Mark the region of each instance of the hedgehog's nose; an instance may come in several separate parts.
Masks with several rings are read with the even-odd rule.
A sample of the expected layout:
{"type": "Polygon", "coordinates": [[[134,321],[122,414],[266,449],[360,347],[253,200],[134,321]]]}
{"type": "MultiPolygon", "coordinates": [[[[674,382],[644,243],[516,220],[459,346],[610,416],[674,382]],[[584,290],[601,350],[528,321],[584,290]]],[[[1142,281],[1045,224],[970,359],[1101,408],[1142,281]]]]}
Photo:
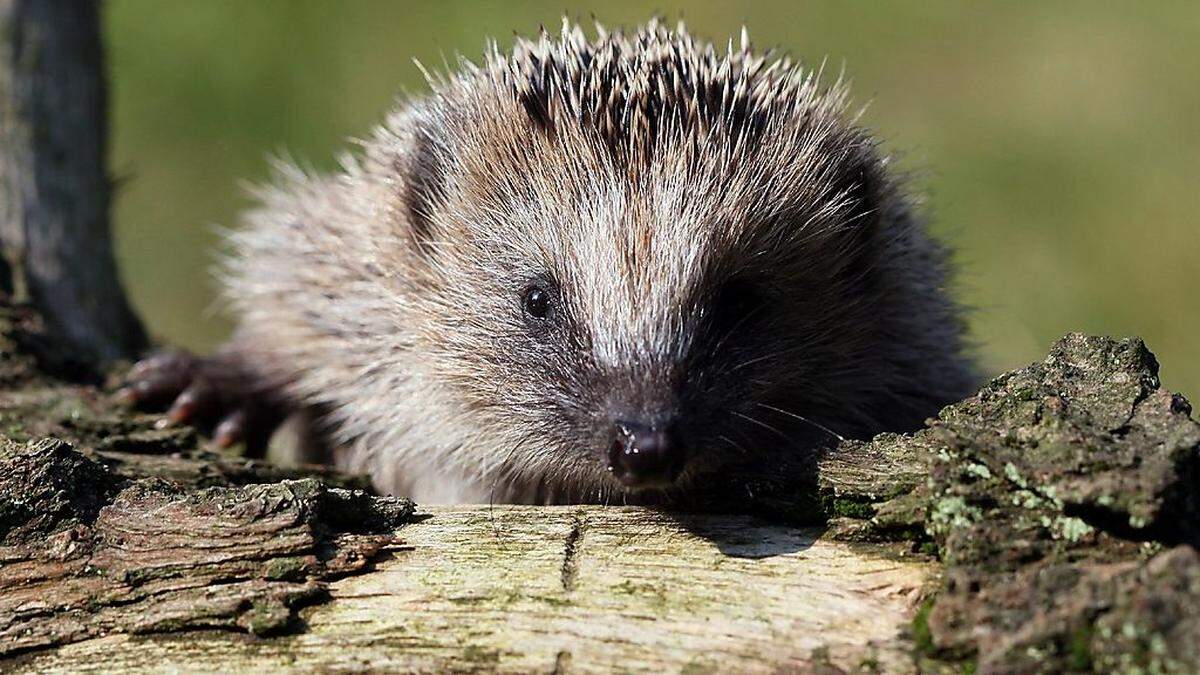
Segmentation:
{"type": "Polygon", "coordinates": [[[652,425],[620,421],[615,424],[613,438],[606,453],[607,469],[627,487],[636,488],[663,487],[672,483],[681,472],[686,459],[685,449],[671,425],[652,425]]]}

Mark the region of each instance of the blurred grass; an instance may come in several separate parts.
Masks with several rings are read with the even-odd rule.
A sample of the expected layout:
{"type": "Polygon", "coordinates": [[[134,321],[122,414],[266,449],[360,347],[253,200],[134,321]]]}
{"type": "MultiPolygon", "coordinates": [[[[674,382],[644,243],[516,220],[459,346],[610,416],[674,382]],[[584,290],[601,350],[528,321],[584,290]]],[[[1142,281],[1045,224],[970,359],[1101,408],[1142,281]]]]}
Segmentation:
{"type": "MultiPolygon", "coordinates": [[[[810,63],[844,64],[860,102],[871,102],[866,119],[919,177],[936,230],[959,251],[962,297],[975,308],[971,322],[982,360],[994,372],[1040,358],[1054,338],[1069,330],[1144,336],[1163,364],[1166,386],[1200,396],[1200,364],[1194,346],[1200,333],[1200,243],[1197,239],[1200,181],[1200,3],[956,2],[852,3],[823,0],[803,2],[642,3],[621,1],[575,5],[572,16],[625,25],[641,23],[653,12],[686,19],[693,33],[722,42],[745,23],[758,46],[779,45],[810,63]]],[[[318,168],[330,168],[346,137],[364,134],[403,91],[419,93],[426,87],[412,59],[437,67],[458,52],[475,58],[489,36],[508,43],[514,32],[533,33],[541,22],[556,28],[563,8],[560,2],[352,2],[288,0],[173,2],[154,0],[109,0],[107,30],[113,86],[113,168],[122,182],[115,213],[118,253],[128,288],[152,329],[162,338],[205,350],[225,336],[229,325],[214,308],[214,287],[207,272],[216,240],[213,225],[233,225],[246,202],[239,183],[265,179],[268,154],[285,152],[318,168]]]]}

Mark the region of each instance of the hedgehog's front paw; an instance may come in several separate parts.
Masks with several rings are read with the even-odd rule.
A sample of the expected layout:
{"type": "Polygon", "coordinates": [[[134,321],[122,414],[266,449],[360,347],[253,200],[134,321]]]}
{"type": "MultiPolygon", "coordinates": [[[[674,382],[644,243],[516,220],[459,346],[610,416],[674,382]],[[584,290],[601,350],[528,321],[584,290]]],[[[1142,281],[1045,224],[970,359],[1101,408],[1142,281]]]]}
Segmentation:
{"type": "Polygon", "coordinates": [[[184,351],[163,351],[136,363],[126,376],[126,384],[117,394],[123,400],[144,410],[166,410],[166,416],[158,425],[188,424],[211,434],[215,443],[221,447],[229,447],[244,441],[248,455],[262,456],[272,433],[284,419],[282,407],[262,390],[235,360],[222,357],[203,358],[184,351]]]}

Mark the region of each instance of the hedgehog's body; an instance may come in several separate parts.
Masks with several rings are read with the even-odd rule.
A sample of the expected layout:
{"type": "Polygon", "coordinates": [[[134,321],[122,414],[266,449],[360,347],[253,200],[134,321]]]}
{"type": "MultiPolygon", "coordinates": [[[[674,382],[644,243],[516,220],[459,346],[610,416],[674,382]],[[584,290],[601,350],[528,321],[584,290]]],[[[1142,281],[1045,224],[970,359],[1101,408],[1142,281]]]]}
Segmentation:
{"type": "Polygon", "coordinates": [[[369,472],[380,488],[439,501],[590,501],[644,486],[685,488],[724,464],[769,448],[803,451],[832,430],[849,437],[912,428],[970,388],[972,371],[962,354],[961,319],[946,292],[946,256],[915,219],[870,136],[845,118],[843,88],[821,90],[814,74],[737,49],[724,54],[653,24],[634,35],[604,34],[591,42],[569,25],[558,40],[544,36],[435,84],[433,95],[402,107],[336,177],[316,178],[287,170],[233,242],[226,287],[240,324],[228,353],[254,378],[294,406],[320,408],[342,465],[369,472]]]}

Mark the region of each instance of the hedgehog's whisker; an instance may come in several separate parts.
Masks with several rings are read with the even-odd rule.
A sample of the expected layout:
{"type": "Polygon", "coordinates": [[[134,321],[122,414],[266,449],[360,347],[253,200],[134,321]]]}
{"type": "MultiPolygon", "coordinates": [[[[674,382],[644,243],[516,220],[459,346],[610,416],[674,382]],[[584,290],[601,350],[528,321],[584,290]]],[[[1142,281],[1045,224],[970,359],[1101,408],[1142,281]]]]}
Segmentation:
{"type": "Polygon", "coordinates": [[[757,406],[785,415],[806,423],[832,436],[838,440],[843,442],[847,440],[844,436],[824,425],[797,413],[759,402],[757,406]]]}
{"type": "Polygon", "coordinates": [[[751,423],[771,431],[784,438],[789,439],[788,435],[776,428],[758,419],[735,410],[731,413],[751,423]]]}
{"type": "Polygon", "coordinates": [[[750,453],[745,447],[738,443],[728,436],[723,434],[718,436],[718,440],[723,441],[739,452],[745,455],[749,455],[750,453]]]}
{"type": "Polygon", "coordinates": [[[756,363],[772,359],[787,357],[805,351],[809,348],[806,344],[786,349],[781,349],[746,360],[730,368],[728,372],[731,374],[756,363]]]}

